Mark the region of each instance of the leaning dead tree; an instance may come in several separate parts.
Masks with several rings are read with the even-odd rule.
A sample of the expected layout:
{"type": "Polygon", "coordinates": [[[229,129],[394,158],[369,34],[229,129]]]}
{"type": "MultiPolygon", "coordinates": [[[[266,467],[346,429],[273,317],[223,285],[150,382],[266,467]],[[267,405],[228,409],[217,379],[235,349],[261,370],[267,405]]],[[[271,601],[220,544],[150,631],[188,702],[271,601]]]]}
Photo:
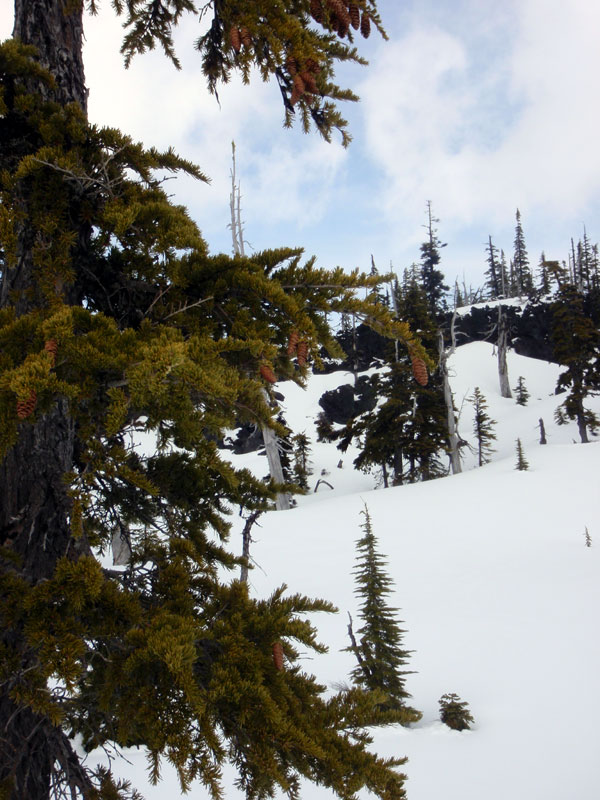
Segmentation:
{"type": "MultiPolygon", "coordinates": [[[[231,181],[230,208],[231,220],[229,225],[232,235],[233,255],[244,257],[245,253],[244,246],[245,242],[243,225],[241,215],[241,196],[240,185],[236,178],[235,142],[232,141],[232,158],[231,181]]],[[[277,435],[267,424],[261,422],[261,428],[271,479],[278,484],[284,484],[285,480],[281,461],[280,446],[277,435]]],[[[290,497],[288,493],[278,492],[276,496],[276,510],[290,510],[290,497]]],[[[263,398],[266,404],[270,406],[270,399],[267,391],[263,388],[263,398]]]]}

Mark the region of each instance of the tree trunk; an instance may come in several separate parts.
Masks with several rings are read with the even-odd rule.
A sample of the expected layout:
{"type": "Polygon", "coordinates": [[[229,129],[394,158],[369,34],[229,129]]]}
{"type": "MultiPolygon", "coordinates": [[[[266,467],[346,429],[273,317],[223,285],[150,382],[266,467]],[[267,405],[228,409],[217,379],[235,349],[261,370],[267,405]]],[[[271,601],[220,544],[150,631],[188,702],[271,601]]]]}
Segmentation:
{"type": "MultiPolygon", "coordinates": [[[[452,393],[449,381],[447,362],[448,356],[454,352],[454,345],[447,354],[444,347],[443,336],[440,330],[439,337],[439,363],[443,384],[444,399],[446,405],[449,451],[452,473],[457,474],[462,472],[459,447],[460,439],[457,430],[452,393]]],[[[454,314],[452,321],[452,339],[453,343],[455,339],[454,328],[454,321],[456,314],[454,314]]]]}
{"type": "MultiPolygon", "coordinates": [[[[51,410],[21,423],[17,441],[0,464],[0,544],[19,555],[18,565],[2,562],[2,571],[14,569],[31,585],[51,577],[59,559],[66,556],[76,558],[84,543],[72,538],[70,527],[71,504],[63,478],[74,466],[75,428],[66,398],[59,398],[51,410]]],[[[9,693],[18,679],[17,673],[0,687],[0,787],[8,789],[10,800],[47,800],[55,768],[61,764],[73,777],[73,787],[90,787],[89,782],[62,730],[51,725],[48,720],[16,704],[9,693]]],[[[82,57],[82,3],[70,3],[70,13],[65,15],[63,0],[15,0],[14,37],[37,48],[40,63],[53,74],[56,84],[52,89],[35,80],[28,89],[61,104],[76,102],[86,111],[86,93],[82,57]]],[[[17,316],[23,316],[40,305],[41,299],[36,286],[33,263],[33,247],[35,234],[29,221],[27,192],[23,189],[21,202],[23,213],[17,228],[17,261],[2,272],[0,290],[0,308],[12,306],[17,316]]],[[[2,633],[1,644],[20,654],[22,672],[35,657],[28,649],[21,630],[13,628],[2,633]]]]}
{"type": "Polygon", "coordinates": [[[497,356],[498,360],[498,370],[501,396],[505,398],[512,398],[512,394],[509,383],[507,360],[507,345],[508,333],[505,316],[502,313],[502,307],[499,305],[498,328],[498,340],[497,344],[498,350],[497,356]]]}
{"type": "Polygon", "coordinates": [[[63,105],[77,101],[83,110],[87,110],[87,91],[85,83],[82,54],[83,24],[82,2],[76,2],[65,0],[15,0],[15,18],[13,37],[28,45],[34,45],[37,49],[41,65],[51,72],[55,79],[56,85],[51,89],[42,84],[36,83],[35,89],[41,92],[45,99],[53,100],[63,105]],[[69,13],[64,13],[67,6],[69,13]]]}

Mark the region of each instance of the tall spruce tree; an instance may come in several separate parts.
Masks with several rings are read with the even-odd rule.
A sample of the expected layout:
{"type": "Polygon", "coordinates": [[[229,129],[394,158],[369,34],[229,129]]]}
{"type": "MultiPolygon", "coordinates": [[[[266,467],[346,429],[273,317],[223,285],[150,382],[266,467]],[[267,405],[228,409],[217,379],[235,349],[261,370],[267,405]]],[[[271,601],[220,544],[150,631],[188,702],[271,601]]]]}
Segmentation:
{"type": "Polygon", "coordinates": [[[530,295],[533,290],[533,281],[525,241],[521,220],[521,215],[518,208],[516,211],[516,222],[514,244],[514,251],[513,262],[515,281],[516,294],[520,295],[530,295]]]}
{"type": "MultiPolygon", "coordinates": [[[[404,797],[399,759],[381,759],[366,751],[362,726],[374,717],[371,697],[355,690],[326,698],[322,687],[298,668],[296,643],[322,651],[304,613],[332,609],[328,603],[278,591],[266,600],[251,600],[245,583],[222,581],[222,569],[236,565],[226,547],[228,506],[253,511],[265,508],[274,491],[220,459],[213,440],[240,418],[277,426],[261,392],[277,376],[301,379],[306,366],[293,364],[285,347],[295,329],[317,356],[320,345],[336,349],[325,318],[328,311],[361,313],[396,339],[417,348],[406,326],[392,323],[386,310],[356,299],[355,288],[377,283],[369,277],[321,270],[288,248],[244,257],[211,256],[194,222],[165,194],[159,174],[180,170],[202,180],[201,170],[170,152],[147,151],[116,130],[89,126],[85,113],[87,96],[81,56],[83,3],[64,0],[15,0],[15,39],[0,46],[0,498],[0,794],[8,800],[121,797],[109,773],[84,760],[81,749],[144,746],[156,778],[163,758],[173,762],[185,790],[198,777],[214,797],[220,796],[221,765],[229,758],[238,769],[240,787],[255,798],[270,796],[277,786],[294,797],[301,774],[347,798],[363,785],[383,798],[404,797]],[[128,562],[123,570],[105,569],[99,557],[116,536],[127,542],[128,562]],[[144,455],[131,446],[132,435],[142,429],[156,439],[156,451],[144,455]],[[291,670],[273,669],[272,641],[282,642],[291,670]]],[[[332,83],[335,60],[361,60],[345,42],[345,20],[328,11],[321,30],[294,3],[265,2],[255,11],[226,0],[212,6],[213,23],[198,45],[211,90],[235,68],[247,76],[253,63],[280,83],[288,123],[296,111],[307,128],[311,119],[326,138],[338,127],[347,144],[346,128],[333,101],[351,97],[332,83]]],[[[195,10],[190,0],[112,4],[127,15],[126,58],[159,44],[173,60],[172,29],[184,11],[195,10]]],[[[376,7],[368,1],[362,12],[379,27],[376,7]]]]}
{"type": "Polygon", "coordinates": [[[361,601],[360,612],[362,623],[355,636],[351,621],[349,628],[351,643],[349,649],[355,656],[358,662],[352,673],[353,682],[367,690],[380,693],[378,707],[382,713],[395,712],[400,716],[394,720],[406,724],[418,721],[423,715],[405,703],[410,696],[405,687],[406,676],[412,672],[404,669],[408,662],[410,651],[405,650],[402,644],[405,631],[400,627],[401,623],[396,616],[397,609],[388,606],[387,599],[392,592],[393,581],[385,571],[386,561],[377,548],[377,540],[373,531],[369,511],[366,505],[361,514],[365,517],[361,527],[364,534],[357,542],[357,565],[354,571],[356,586],[355,593],[361,601]]]}
{"type": "Polygon", "coordinates": [[[421,281],[426,296],[430,314],[435,321],[440,321],[447,307],[445,296],[449,288],[444,282],[444,275],[438,268],[441,259],[440,249],[445,246],[438,237],[435,225],[440,220],[433,216],[431,201],[427,201],[427,207],[426,240],[421,245],[421,281]]]}
{"type": "Polygon", "coordinates": [[[491,234],[488,238],[488,243],[486,247],[488,268],[485,273],[486,277],[486,286],[488,290],[488,295],[489,299],[493,300],[504,296],[503,293],[501,270],[501,266],[498,260],[498,250],[493,244],[491,234]]]}

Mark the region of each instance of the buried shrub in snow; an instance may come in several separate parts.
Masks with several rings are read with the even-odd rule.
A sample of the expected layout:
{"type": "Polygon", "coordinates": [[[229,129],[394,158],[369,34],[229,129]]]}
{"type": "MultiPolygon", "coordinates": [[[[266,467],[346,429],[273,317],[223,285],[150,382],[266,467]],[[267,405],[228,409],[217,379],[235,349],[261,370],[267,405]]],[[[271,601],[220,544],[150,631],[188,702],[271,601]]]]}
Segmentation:
{"type": "Polygon", "coordinates": [[[462,701],[458,695],[454,693],[447,693],[442,696],[439,701],[440,709],[440,718],[442,722],[452,729],[460,731],[470,728],[474,720],[468,709],[468,703],[462,701]]]}

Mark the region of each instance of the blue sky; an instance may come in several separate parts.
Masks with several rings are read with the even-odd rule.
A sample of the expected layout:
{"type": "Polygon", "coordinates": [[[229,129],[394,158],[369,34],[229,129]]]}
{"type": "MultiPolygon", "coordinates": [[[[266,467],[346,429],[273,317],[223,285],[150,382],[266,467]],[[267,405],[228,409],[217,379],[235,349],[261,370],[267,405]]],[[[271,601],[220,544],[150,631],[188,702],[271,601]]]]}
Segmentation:
{"type": "MultiPolygon", "coordinates": [[[[178,74],[159,52],[138,58],[126,73],[119,55],[120,28],[105,0],[100,16],[87,21],[85,58],[90,96],[90,116],[94,122],[114,125],[150,146],[173,147],[199,164],[212,180],[210,187],[179,178],[168,185],[175,197],[191,209],[213,251],[230,250],[229,209],[231,139],[235,138],[247,241],[257,249],[286,245],[302,246],[324,266],[369,268],[371,252],[381,272],[391,265],[399,272],[418,259],[427,201],[431,199],[444,249],[442,265],[450,283],[457,276],[476,288],[483,280],[487,234],[511,255],[516,211],[519,206],[531,262],[536,263],[543,248],[548,258],[566,259],[571,236],[580,237],[584,223],[592,241],[600,240],[600,159],[597,137],[600,126],[597,79],[600,69],[600,5],[586,0],[507,0],[502,4],[488,0],[380,2],[380,10],[391,39],[386,43],[374,35],[360,42],[370,67],[346,66],[339,71],[340,84],[355,88],[362,102],[344,107],[355,139],[348,150],[282,126],[283,115],[277,87],[254,81],[249,88],[234,80],[220,91],[221,107],[207,94],[193,42],[201,29],[191,16],[177,34],[177,47],[184,69],[178,74]]],[[[0,12],[0,33],[10,35],[13,16],[7,8],[0,12]]]]}

